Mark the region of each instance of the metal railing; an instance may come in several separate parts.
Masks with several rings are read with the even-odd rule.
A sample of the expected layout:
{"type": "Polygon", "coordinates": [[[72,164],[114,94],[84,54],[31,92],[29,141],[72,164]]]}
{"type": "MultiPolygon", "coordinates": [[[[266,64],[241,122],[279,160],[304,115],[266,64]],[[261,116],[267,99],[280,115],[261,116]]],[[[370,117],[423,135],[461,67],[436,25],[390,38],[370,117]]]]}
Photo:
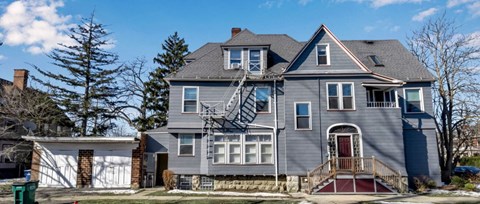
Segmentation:
{"type": "Polygon", "coordinates": [[[223,101],[201,101],[200,104],[200,109],[201,107],[200,114],[199,112],[200,117],[223,117],[225,114],[225,102],[223,101]]]}
{"type": "Polygon", "coordinates": [[[371,174],[375,178],[380,178],[384,182],[392,186],[397,189],[401,193],[406,192],[409,186],[404,181],[400,172],[395,170],[391,167],[373,157],[369,158],[359,157],[344,157],[338,158],[334,157],[312,170],[307,172],[308,183],[308,187],[310,192],[316,187],[329,179],[334,178],[340,173],[350,173],[354,176],[360,174],[371,174]]]}
{"type": "Polygon", "coordinates": [[[385,108],[393,108],[397,107],[396,104],[396,102],[377,102],[367,101],[367,107],[385,108]]]}

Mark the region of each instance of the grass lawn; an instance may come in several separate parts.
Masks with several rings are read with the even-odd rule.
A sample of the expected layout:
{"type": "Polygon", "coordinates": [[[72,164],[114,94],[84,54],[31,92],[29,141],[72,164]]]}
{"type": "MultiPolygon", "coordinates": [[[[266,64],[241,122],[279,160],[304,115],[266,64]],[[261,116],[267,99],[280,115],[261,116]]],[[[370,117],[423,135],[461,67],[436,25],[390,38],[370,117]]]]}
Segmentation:
{"type": "MultiPolygon", "coordinates": [[[[180,196],[197,197],[207,197],[210,195],[203,194],[191,194],[175,193],[168,193],[168,191],[158,191],[151,193],[147,194],[147,196],[180,196]]],[[[215,195],[213,196],[218,197],[220,195],[215,195]]],[[[214,195],[211,195],[212,196],[214,195]]]]}
{"type": "Polygon", "coordinates": [[[179,200],[165,201],[157,200],[159,201],[153,200],[91,200],[79,201],[80,204],[157,204],[161,203],[172,204],[229,204],[289,204],[300,203],[297,201],[275,200],[214,200],[210,200],[204,199],[206,200],[179,200]]]}

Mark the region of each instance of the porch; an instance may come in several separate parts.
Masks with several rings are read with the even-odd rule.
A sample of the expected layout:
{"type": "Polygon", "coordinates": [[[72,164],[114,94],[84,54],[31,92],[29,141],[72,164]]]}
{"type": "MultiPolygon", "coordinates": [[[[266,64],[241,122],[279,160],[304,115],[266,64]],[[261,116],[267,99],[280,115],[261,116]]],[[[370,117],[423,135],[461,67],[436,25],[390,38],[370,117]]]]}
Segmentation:
{"type": "Polygon", "coordinates": [[[310,194],[315,194],[350,193],[405,193],[408,189],[408,185],[406,179],[402,177],[401,173],[395,170],[383,162],[373,157],[369,158],[359,157],[333,157],[333,158],[322,164],[312,170],[307,172],[308,188],[310,194]]]}

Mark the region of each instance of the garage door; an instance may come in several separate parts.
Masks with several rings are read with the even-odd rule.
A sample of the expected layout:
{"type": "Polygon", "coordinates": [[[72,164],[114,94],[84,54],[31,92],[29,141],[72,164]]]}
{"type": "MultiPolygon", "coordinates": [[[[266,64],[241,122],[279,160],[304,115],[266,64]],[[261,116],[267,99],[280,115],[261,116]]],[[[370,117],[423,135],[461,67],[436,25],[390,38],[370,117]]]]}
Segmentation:
{"type": "Polygon", "coordinates": [[[94,150],[93,169],[92,181],[93,187],[98,188],[130,188],[131,180],[131,158],[132,154],[131,150],[122,150],[102,151],[94,150]]]}
{"type": "Polygon", "coordinates": [[[40,186],[55,187],[64,187],[71,188],[76,187],[77,171],[77,161],[78,151],[71,151],[53,150],[51,151],[43,151],[42,156],[40,172],[40,180],[39,182],[40,186]]]}

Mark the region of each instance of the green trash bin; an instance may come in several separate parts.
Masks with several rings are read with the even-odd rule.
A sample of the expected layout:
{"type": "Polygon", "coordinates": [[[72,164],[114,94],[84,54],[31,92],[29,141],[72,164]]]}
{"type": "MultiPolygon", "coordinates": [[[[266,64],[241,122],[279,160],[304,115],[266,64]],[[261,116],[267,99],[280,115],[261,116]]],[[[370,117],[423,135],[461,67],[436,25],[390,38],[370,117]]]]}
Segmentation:
{"type": "Polygon", "coordinates": [[[12,189],[14,196],[14,204],[34,204],[35,202],[35,193],[38,186],[38,181],[30,181],[28,182],[17,182],[12,184],[12,189]]]}

